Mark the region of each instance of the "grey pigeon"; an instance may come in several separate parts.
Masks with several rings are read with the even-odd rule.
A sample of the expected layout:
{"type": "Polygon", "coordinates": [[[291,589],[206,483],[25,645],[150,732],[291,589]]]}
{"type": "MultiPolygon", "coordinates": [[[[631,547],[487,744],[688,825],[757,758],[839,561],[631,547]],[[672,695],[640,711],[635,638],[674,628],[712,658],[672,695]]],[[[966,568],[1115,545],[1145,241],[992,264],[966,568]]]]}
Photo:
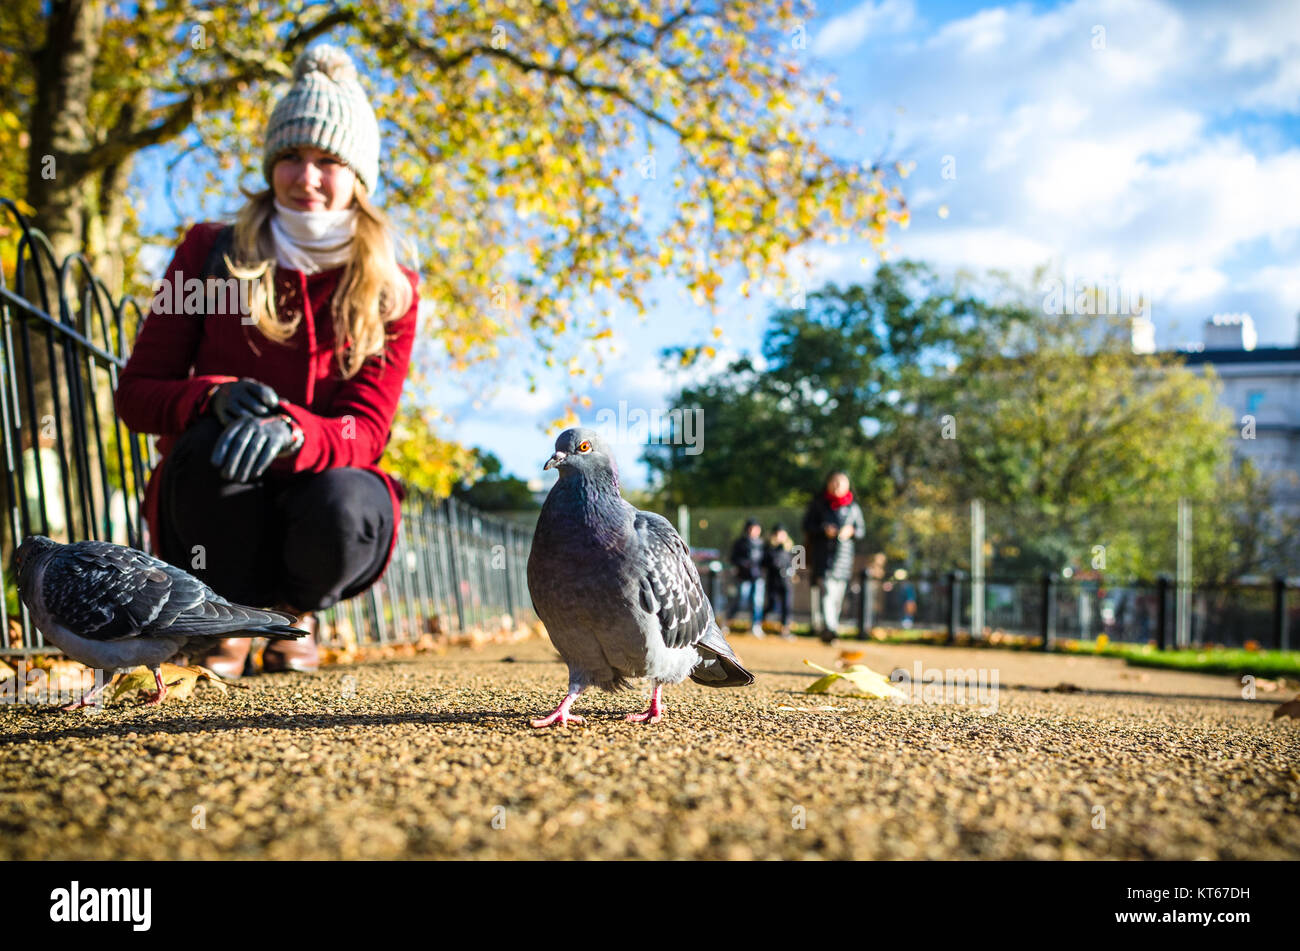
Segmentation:
{"type": "Polygon", "coordinates": [[[292,616],[232,604],[189,573],[135,549],[98,541],[83,541],[65,546],[43,535],[28,536],[16,550],[14,562],[19,592],[40,632],[74,661],[109,672],[99,686],[67,709],[87,705],[117,670],[143,665],[152,668],[158,689],[150,704],[160,703],[167,692],[159,666],[193,642],[224,636],[265,636],[276,640],[302,637],[305,631],[291,626],[292,616]]]}
{"type": "Polygon", "coordinates": [[[605,442],[593,430],[578,428],[562,432],[544,469],[557,468],[559,477],[540,512],[528,564],[528,583],[535,610],[569,669],[568,693],[553,714],[530,722],[537,728],[585,722],[568,708],[589,685],[612,692],[629,686],[629,678],[647,678],[654,688],[649,710],[626,717],[632,722],[659,722],[665,708],[661,700],[661,687],[690,678],[709,687],[742,686],[753,682],[719,629],[686,544],[663,516],[638,510],[621,497],[615,462],[605,442]]]}

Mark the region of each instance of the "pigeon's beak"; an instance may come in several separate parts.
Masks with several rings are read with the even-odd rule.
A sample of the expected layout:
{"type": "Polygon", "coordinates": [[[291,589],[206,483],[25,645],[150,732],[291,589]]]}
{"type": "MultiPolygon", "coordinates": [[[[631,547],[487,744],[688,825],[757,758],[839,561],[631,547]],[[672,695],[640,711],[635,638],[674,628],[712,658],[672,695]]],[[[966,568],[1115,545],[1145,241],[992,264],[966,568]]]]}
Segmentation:
{"type": "Polygon", "coordinates": [[[567,455],[565,452],[557,450],[549,460],[544,464],[544,471],[557,467],[562,464],[567,455]]]}

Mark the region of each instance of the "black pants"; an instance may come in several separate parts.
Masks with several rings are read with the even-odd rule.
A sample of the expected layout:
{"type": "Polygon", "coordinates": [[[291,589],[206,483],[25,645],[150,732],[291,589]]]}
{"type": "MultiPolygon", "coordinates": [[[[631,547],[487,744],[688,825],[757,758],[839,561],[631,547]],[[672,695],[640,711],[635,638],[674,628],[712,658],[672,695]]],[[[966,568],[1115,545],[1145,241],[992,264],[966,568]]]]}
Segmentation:
{"type": "Polygon", "coordinates": [[[783,627],[789,624],[793,600],[793,585],[791,580],[787,578],[769,576],[767,580],[766,595],[766,602],[763,613],[764,619],[770,611],[776,610],[779,614],[780,622],[783,627]]]}
{"type": "Polygon", "coordinates": [[[376,581],[387,559],[393,533],[393,507],[385,482],[373,472],[352,468],[337,468],[318,473],[268,474],[247,484],[225,480],[209,460],[223,426],[212,417],[204,417],[180,437],[166,458],[160,492],[160,557],[195,575],[228,600],[252,606],[287,605],[300,611],[320,610],[363,591],[376,581]]]}

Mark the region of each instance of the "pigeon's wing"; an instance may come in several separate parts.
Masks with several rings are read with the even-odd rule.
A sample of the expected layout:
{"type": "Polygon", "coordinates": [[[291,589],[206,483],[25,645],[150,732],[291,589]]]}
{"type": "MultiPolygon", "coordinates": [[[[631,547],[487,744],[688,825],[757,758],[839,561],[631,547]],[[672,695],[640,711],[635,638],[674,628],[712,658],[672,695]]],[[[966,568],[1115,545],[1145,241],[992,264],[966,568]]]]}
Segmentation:
{"type": "Polygon", "coordinates": [[[671,524],[658,514],[637,511],[634,522],[634,531],[639,544],[639,600],[644,610],[658,617],[661,634],[667,647],[684,647],[696,645],[714,624],[713,609],[705,593],[688,548],[671,524]]]}
{"type": "Polygon", "coordinates": [[[286,620],[285,615],[248,609],[229,603],[193,576],[141,551],[101,542],[82,542],[66,547],[51,558],[45,570],[42,587],[46,608],[59,623],[88,639],[105,640],[154,635],[209,636],[286,620]]]}

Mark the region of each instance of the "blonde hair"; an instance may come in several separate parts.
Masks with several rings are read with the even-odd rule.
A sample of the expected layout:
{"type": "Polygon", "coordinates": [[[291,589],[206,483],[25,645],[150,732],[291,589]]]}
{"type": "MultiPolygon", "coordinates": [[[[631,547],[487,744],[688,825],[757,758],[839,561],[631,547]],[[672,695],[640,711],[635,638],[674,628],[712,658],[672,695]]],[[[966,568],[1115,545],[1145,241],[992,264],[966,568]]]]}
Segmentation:
{"type": "MultiPolygon", "coordinates": [[[[354,204],[358,211],[353,246],[354,252],[339,281],[332,302],[335,358],[344,380],[355,375],[369,357],[386,353],[386,325],[402,317],[409,310],[414,295],[408,278],[397,265],[394,244],[387,215],[368,200],[365,187],[358,178],[354,190],[354,204]]],[[[275,197],[273,188],[253,193],[240,187],[247,200],[235,218],[232,254],[236,261],[226,260],[233,278],[255,281],[249,297],[251,320],[268,339],[283,343],[294,335],[304,315],[300,312],[281,319],[276,311],[274,288],[276,253],[270,226],[275,197]]]]}

